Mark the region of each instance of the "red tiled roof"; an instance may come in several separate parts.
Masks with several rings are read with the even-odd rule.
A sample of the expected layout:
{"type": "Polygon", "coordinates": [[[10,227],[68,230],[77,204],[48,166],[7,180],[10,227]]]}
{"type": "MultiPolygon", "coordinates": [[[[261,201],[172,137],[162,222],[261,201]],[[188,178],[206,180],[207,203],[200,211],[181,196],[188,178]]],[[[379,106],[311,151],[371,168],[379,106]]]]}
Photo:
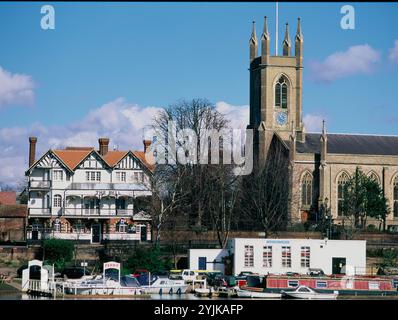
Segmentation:
{"type": "Polygon", "coordinates": [[[108,165],[112,167],[116,165],[128,152],[129,151],[108,151],[106,155],[102,157],[108,165]]]}
{"type": "Polygon", "coordinates": [[[57,150],[53,150],[54,154],[55,154],[70,168],[68,169],[74,170],[77,166],[94,148],[89,148],[91,149],[85,148],[87,149],[73,149],[57,150]]]}
{"type": "Polygon", "coordinates": [[[0,191],[0,204],[7,205],[15,205],[16,203],[16,192],[14,191],[0,191]]]}
{"type": "Polygon", "coordinates": [[[13,204],[15,205],[0,205],[0,216],[1,218],[8,217],[27,217],[27,205],[17,205],[13,204]]]}
{"type": "MultiPolygon", "coordinates": [[[[72,170],[75,170],[78,164],[92,152],[95,148],[81,147],[68,147],[63,150],[53,150],[54,154],[72,170]]],[[[106,155],[101,158],[111,167],[113,167],[119,163],[130,151],[108,151],[106,155]]],[[[155,166],[148,163],[146,159],[145,153],[142,151],[133,151],[132,153],[141,161],[143,165],[147,167],[152,173],[155,167],[155,166]]]]}
{"type": "MultiPolygon", "coordinates": [[[[155,167],[155,165],[148,163],[147,159],[146,161],[146,156],[144,152],[142,151],[135,151],[133,152],[136,157],[139,158],[140,161],[152,172],[154,171],[155,167]]],[[[150,159],[153,159],[152,155],[150,159]]]]}

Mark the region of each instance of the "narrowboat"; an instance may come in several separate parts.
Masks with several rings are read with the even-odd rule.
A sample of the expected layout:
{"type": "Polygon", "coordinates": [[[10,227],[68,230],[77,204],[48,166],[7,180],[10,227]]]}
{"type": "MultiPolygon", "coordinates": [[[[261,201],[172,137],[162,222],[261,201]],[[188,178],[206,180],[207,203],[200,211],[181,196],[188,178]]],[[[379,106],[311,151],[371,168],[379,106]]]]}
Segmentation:
{"type": "Polygon", "coordinates": [[[264,292],[283,292],[294,291],[300,286],[305,286],[314,289],[318,292],[323,293],[332,293],[337,290],[340,295],[379,295],[383,296],[392,295],[398,295],[398,277],[386,276],[375,276],[357,275],[353,276],[339,275],[329,275],[315,276],[298,274],[296,275],[274,275],[270,274],[265,276],[256,275],[248,276],[246,290],[250,290],[250,288],[263,288],[264,292]]]}

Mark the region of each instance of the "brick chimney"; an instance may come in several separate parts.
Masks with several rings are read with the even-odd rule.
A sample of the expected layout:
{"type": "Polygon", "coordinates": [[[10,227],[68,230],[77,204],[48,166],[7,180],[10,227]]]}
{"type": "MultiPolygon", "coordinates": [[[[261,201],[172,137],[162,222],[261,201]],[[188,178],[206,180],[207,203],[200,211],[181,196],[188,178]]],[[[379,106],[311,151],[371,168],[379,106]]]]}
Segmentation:
{"type": "Polygon", "coordinates": [[[99,152],[101,156],[105,156],[108,152],[109,142],[109,138],[100,138],[98,139],[99,145],[99,152]]]}
{"type": "Polygon", "coordinates": [[[150,146],[152,142],[151,140],[143,140],[144,148],[144,152],[145,154],[147,150],[150,146]]]}
{"type": "Polygon", "coordinates": [[[35,160],[36,149],[37,137],[29,137],[29,167],[30,167],[34,164],[35,160]]]}

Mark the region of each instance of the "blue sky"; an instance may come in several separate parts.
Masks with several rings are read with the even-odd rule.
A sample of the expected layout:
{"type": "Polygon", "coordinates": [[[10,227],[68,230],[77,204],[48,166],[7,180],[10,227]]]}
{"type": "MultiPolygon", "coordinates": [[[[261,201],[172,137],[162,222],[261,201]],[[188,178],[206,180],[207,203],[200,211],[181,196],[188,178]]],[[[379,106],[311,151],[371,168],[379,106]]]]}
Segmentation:
{"type": "MultiPolygon", "coordinates": [[[[18,162],[21,168],[26,160],[27,138],[31,133],[39,136],[39,151],[62,142],[91,143],[96,134],[113,134],[118,138],[127,132],[121,129],[115,133],[110,124],[118,126],[118,111],[127,116],[133,135],[138,136],[147,115],[182,98],[204,97],[216,103],[223,102],[231,106],[233,116],[245,114],[249,100],[248,47],[252,20],[257,21],[257,37],[261,35],[264,15],[268,15],[273,53],[275,34],[275,3],[52,3],[55,9],[55,30],[41,30],[40,25],[42,3],[0,3],[0,67],[13,95],[0,89],[0,145],[8,152],[0,151],[0,177],[0,181],[13,179],[13,163],[18,162]],[[99,130],[86,130],[85,123],[91,128],[102,121],[98,114],[106,116],[109,110],[111,123],[102,123],[99,130]],[[25,146],[16,147],[17,142],[25,146]],[[56,135],[62,131],[62,138],[56,135]]],[[[296,30],[297,17],[301,16],[304,39],[304,73],[303,106],[310,127],[316,130],[321,119],[326,118],[329,132],[398,134],[398,89],[398,51],[396,24],[398,16],[398,3],[280,3],[279,8],[280,27],[279,38],[282,42],[285,21],[290,23],[290,33],[293,40],[296,30]],[[355,30],[343,30],[340,26],[341,17],[340,8],[346,4],[352,4],[355,9],[355,30]]],[[[140,149],[139,139],[133,139],[131,145],[140,149]]],[[[120,145],[128,145],[128,139],[120,139],[120,145]]]]}

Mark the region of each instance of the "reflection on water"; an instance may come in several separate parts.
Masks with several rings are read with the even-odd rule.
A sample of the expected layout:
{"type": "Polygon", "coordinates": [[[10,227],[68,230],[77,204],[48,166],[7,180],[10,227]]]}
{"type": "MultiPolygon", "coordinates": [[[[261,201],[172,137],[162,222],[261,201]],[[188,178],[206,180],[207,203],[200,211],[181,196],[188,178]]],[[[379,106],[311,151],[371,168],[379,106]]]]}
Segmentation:
{"type": "MultiPolygon", "coordinates": [[[[105,298],[87,296],[87,298],[67,296],[67,295],[63,297],[61,296],[55,298],[41,297],[36,297],[25,294],[22,294],[18,292],[0,292],[0,300],[146,300],[150,299],[155,300],[200,300],[204,301],[232,299],[238,300],[236,298],[208,297],[198,297],[193,294],[185,294],[179,295],[175,294],[171,295],[167,294],[163,295],[155,294],[151,294],[151,297],[146,296],[144,297],[112,297],[103,297],[105,298]]],[[[398,297],[394,296],[385,297],[379,296],[341,296],[337,299],[354,300],[381,300],[379,299],[387,300],[385,299],[397,300],[398,297]]],[[[281,300],[279,299],[243,299],[246,300],[281,300]]]]}

